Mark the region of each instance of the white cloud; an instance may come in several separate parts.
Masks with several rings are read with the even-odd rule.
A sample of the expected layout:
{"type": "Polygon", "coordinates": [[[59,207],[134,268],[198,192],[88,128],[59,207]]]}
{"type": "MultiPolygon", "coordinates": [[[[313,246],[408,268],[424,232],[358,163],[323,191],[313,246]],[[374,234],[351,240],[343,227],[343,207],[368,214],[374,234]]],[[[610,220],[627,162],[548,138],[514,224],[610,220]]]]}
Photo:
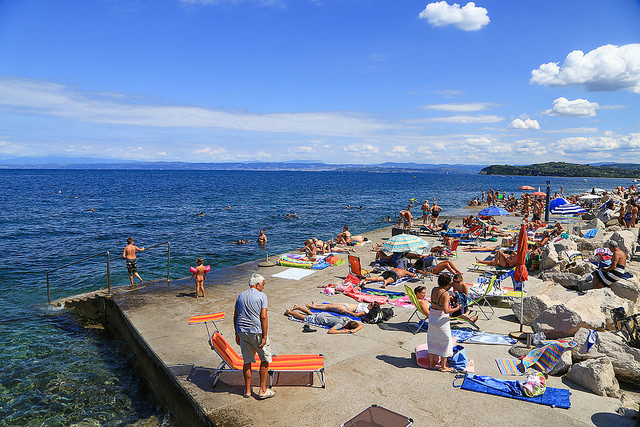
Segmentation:
{"type": "Polygon", "coordinates": [[[537,141],[529,140],[521,140],[515,141],[512,145],[513,150],[517,153],[522,155],[533,156],[540,156],[548,154],[547,148],[537,141]]]}
{"type": "Polygon", "coordinates": [[[558,151],[562,154],[575,153],[582,153],[587,152],[599,155],[601,153],[614,151],[618,154],[626,154],[631,151],[636,151],[640,150],[640,133],[632,133],[628,135],[619,135],[609,131],[600,136],[586,137],[571,137],[562,139],[553,144],[554,149],[558,151]]]}
{"type": "Polygon", "coordinates": [[[470,2],[461,8],[459,4],[455,3],[450,5],[444,0],[439,2],[431,3],[427,4],[426,8],[420,13],[419,18],[426,19],[432,26],[441,27],[449,25],[454,25],[459,29],[466,31],[473,31],[478,30],[487,25],[490,21],[485,8],[477,7],[474,2],[470,2]]]}
{"type": "Polygon", "coordinates": [[[599,131],[599,129],[597,128],[585,127],[580,127],[576,128],[572,128],[554,129],[546,129],[542,132],[549,133],[595,133],[599,131]]]}
{"type": "Polygon", "coordinates": [[[200,149],[194,151],[193,153],[197,155],[203,155],[211,157],[215,157],[226,154],[227,152],[226,148],[220,147],[215,147],[207,146],[200,149]]]}
{"type": "Polygon", "coordinates": [[[37,154],[29,151],[25,146],[2,140],[0,143],[0,154],[7,154],[23,156],[32,155],[37,154]]]}
{"type": "Polygon", "coordinates": [[[350,144],[344,147],[344,151],[366,155],[371,155],[379,152],[378,147],[368,144],[350,144]]]}
{"type": "Polygon", "coordinates": [[[300,153],[313,153],[316,151],[313,147],[309,146],[299,146],[293,151],[300,153]]]}
{"type": "Polygon", "coordinates": [[[577,99],[571,101],[564,97],[560,97],[553,101],[552,109],[545,111],[545,114],[556,116],[569,117],[592,117],[596,115],[596,109],[600,108],[599,104],[595,102],[591,102],[585,99],[577,99]]]}
{"type": "Polygon", "coordinates": [[[265,114],[209,109],[196,106],[183,106],[134,103],[127,99],[115,100],[112,95],[107,99],[96,94],[76,92],[63,85],[33,80],[13,78],[0,78],[0,106],[14,113],[39,114],[83,122],[166,128],[211,128],[254,132],[287,133],[358,137],[393,128],[364,114],[355,112],[313,112],[291,113],[269,113],[265,114]]]}
{"type": "Polygon", "coordinates": [[[504,117],[499,116],[495,115],[456,115],[454,116],[439,117],[420,119],[412,120],[409,122],[417,123],[434,122],[453,123],[462,124],[485,123],[496,123],[504,120],[504,117]]]}
{"type": "Polygon", "coordinates": [[[561,66],[553,62],[543,64],[537,69],[532,70],[530,82],[541,85],[552,87],[575,85],[584,85],[588,91],[611,91],[627,89],[640,95],[640,44],[629,44],[624,46],[606,45],[597,48],[585,54],[578,49],[568,54],[561,66]]]}
{"type": "Polygon", "coordinates": [[[389,153],[390,155],[398,157],[408,156],[410,153],[408,146],[400,145],[402,146],[394,146],[392,149],[391,153],[389,153]]]}
{"type": "Polygon", "coordinates": [[[512,121],[509,125],[510,128],[517,129],[535,129],[539,130],[540,126],[537,120],[529,119],[523,119],[517,118],[512,121]]]}
{"type": "Polygon", "coordinates": [[[450,103],[448,104],[437,104],[427,105],[420,108],[424,109],[444,111],[455,112],[471,112],[487,110],[494,105],[490,103],[450,103]]]}
{"type": "Polygon", "coordinates": [[[167,156],[167,153],[163,151],[164,152],[157,152],[157,155],[162,156],[167,156]]]}

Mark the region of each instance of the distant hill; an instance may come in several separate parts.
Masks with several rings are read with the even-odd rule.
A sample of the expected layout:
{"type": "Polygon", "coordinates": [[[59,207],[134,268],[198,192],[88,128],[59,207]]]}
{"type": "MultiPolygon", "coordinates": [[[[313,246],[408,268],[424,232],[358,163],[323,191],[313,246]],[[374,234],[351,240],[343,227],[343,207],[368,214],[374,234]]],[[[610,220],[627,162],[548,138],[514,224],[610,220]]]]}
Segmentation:
{"type": "Polygon", "coordinates": [[[40,158],[24,158],[0,159],[0,168],[9,169],[89,169],[112,170],[232,170],[287,171],[307,171],[394,172],[478,174],[485,165],[437,164],[401,163],[387,162],[380,164],[367,165],[359,164],[329,164],[318,161],[298,160],[279,162],[237,162],[215,163],[165,162],[153,162],[131,161],[78,158],[44,157],[40,158]]]}
{"type": "Polygon", "coordinates": [[[509,175],[532,176],[552,176],[575,177],[598,177],[621,178],[635,178],[640,177],[640,165],[636,164],[622,164],[612,163],[605,166],[600,166],[585,164],[576,164],[560,162],[551,162],[547,163],[535,164],[526,166],[494,165],[482,169],[480,175],[509,175]]]}

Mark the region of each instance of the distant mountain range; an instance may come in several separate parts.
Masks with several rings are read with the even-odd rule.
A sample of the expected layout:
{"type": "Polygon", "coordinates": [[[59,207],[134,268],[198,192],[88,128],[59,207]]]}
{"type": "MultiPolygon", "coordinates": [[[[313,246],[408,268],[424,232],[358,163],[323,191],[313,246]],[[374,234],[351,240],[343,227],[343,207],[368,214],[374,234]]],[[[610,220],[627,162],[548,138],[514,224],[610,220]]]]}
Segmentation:
{"type": "Polygon", "coordinates": [[[0,168],[9,169],[90,169],[113,170],[238,170],[271,171],[342,171],[383,172],[397,172],[471,174],[478,174],[485,165],[441,164],[430,164],[386,162],[381,164],[366,165],[362,164],[329,164],[317,161],[297,160],[281,162],[237,162],[215,163],[165,162],[153,162],[131,161],[84,158],[41,157],[39,158],[20,158],[0,159],[0,168]]]}
{"type": "Polygon", "coordinates": [[[574,177],[598,177],[621,178],[636,178],[640,177],[640,164],[616,163],[600,163],[595,165],[566,163],[562,162],[547,162],[549,163],[534,164],[526,166],[494,165],[482,169],[480,175],[508,175],[531,176],[551,176],[574,177]]]}

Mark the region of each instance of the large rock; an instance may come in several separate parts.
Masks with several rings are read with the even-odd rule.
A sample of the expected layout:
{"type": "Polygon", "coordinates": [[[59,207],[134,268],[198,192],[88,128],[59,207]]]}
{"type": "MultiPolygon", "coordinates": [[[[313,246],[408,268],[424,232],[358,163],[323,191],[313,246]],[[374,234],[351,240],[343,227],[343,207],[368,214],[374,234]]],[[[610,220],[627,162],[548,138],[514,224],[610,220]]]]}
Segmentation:
{"type": "Polygon", "coordinates": [[[631,257],[635,252],[636,243],[637,235],[633,232],[629,230],[623,230],[614,232],[610,239],[615,241],[618,243],[619,247],[627,256],[627,257],[631,257]]]}
{"type": "Polygon", "coordinates": [[[603,396],[617,397],[619,393],[619,384],[615,377],[613,366],[607,357],[600,357],[602,358],[587,360],[579,363],[572,366],[566,376],[567,379],[589,390],[598,395],[603,396]]]}
{"type": "Polygon", "coordinates": [[[576,265],[568,269],[569,272],[577,275],[582,276],[590,274],[598,268],[592,263],[590,262],[579,261],[576,265]]]}
{"type": "Polygon", "coordinates": [[[610,359],[616,375],[619,379],[636,384],[640,383],[640,350],[627,345],[626,340],[620,332],[597,332],[597,338],[595,342],[587,352],[587,340],[589,333],[588,329],[580,328],[573,339],[578,344],[570,350],[575,361],[581,361],[589,359],[599,358],[605,356],[610,359]]]}
{"type": "Polygon", "coordinates": [[[541,269],[546,270],[550,269],[556,266],[559,262],[559,257],[554,245],[548,244],[542,249],[541,269]]]}
{"type": "Polygon", "coordinates": [[[569,272],[559,272],[549,271],[542,273],[540,278],[546,281],[551,281],[555,283],[559,284],[568,289],[577,289],[577,282],[581,279],[580,275],[569,272]]]}
{"type": "Polygon", "coordinates": [[[615,326],[610,316],[611,308],[622,307],[629,311],[629,302],[616,296],[609,288],[588,291],[581,295],[571,292],[574,296],[564,303],[558,303],[550,307],[535,318],[531,325],[534,332],[543,332],[547,337],[552,339],[572,336],[581,328],[585,328],[603,331],[607,329],[614,329],[615,326]]]}
{"type": "Polygon", "coordinates": [[[530,326],[535,319],[543,312],[553,305],[554,301],[548,296],[544,294],[539,295],[526,296],[522,301],[523,305],[522,310],[522,320],[521,317],[521,298],[514,298],[510,303],[511,308],[521,322],[525,325],[530,326]]]}
{"type": "Polygon", "coordinates": [[[555,248],[556,252],[560,253],[560,252],[564,251],[573,250],[577,250],[577,243],[571,238],[567,238],[569,239],[562,239],[558,241],[553,243],[553,245],[555,248]]]}
{"type": "Polygon", "coordinates": [[[573,363],[572,358],[572,353],[569,349],[562,354],[562,356],[556,365],[549,373],[551,375],[562,375],[566,373],[571,367],[573,363]]]}
{"type": "Polygon", "coordinates": [[[605,226],[604,222],[600,219],[598,218],[594,218],[582,226],[582,228],[590,229],[597,228],[600,230],[604,230],[605,226]]]}
{"type": "Polygon", "coordinates": [[[613,283],[610,288],[618,297],[626,299],[633,303],[634,308],[640,305],[640,283],[636,277],[631,278],[626,280],[623,279],[613,283]]]}
{"type": "Polygon", "coordinates": [[[599,236],[595,236],[597,237],[593,239],[581,239],[577,240],[577,246],[578,250],[582,253],[585,258],[591,257],[595,252],[596,249],[603,247],[603,240],[596,238],[599,236]]]}

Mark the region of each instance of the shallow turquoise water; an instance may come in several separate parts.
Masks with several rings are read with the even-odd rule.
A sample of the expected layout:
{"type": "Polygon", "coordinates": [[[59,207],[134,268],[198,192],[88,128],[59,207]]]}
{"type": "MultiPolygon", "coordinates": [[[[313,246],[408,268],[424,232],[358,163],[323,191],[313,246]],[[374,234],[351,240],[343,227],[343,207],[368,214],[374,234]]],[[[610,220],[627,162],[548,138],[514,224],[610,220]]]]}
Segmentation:
{"type": "MultiPolygon", "coordinates": [[[[99,425],[122,425],[153,416],[163,419],[163,413],[130,368],[129,357],[102,329],[85,328],[72,313],[47,307],[45,271],[108,249],[112,256],[112,284],[119,285],[129,281],[120,256],[128,236],[133,236],[140,247],[171,241],[172,278],[184,277],[197,256],[204,256],[205,263],[217,268],[284,252],[300,246],[309,237],[333,238],[346,223],[356,235],[388,224],[380,220],[406,206],[410,197],[418,198],[418,203],[436,196],[446,215],[457,211],[470,199],[490,187],[514,193],[521,184],[544,188],[547,178],[391,173],[184,171],[43,171],[1,170],[0,175],[0,304],[3,345],[0,351],[0,425],[67,425],[84,422],[99,425]],[[261,227],[269,237],[268,247],[262,249],[254,242],[261,227]],[[240,237],[251,241],[246,245],[228,244],[240,237]],[[299,219],[285,219],[286,212],[299,214],[299,219]],[[346,209],[347,204],[364,209],[346,209]]],[[[50,278],[53,299],[106,286],[105,256],[53,273],[50,278]]],[[[166,246],[143,252],[137,266],[146,280],[166,276],[166,246]]],[[[629,180],[551,178],[553,192],[563,185],[566,192],[585,191],[595,186],[605,188],[631,184],[629,180]]]]}

